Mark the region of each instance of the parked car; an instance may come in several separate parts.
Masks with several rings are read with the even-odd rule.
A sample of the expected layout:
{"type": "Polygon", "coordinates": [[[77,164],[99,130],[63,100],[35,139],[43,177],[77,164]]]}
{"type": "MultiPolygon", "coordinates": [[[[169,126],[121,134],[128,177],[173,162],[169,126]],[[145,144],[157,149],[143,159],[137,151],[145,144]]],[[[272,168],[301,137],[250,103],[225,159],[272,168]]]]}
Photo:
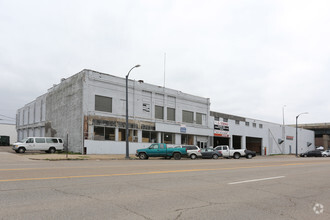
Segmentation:
{"type": "Polygon", "coordinates": [[[244,149],[237,149],[229,148],[229,146],[227,145],[218,145],[220,146],[215,146],[217,147],[213,148],[221,153],[222,153],[223,157],[228,158],[233,157],[234,159],[238,159],[242,156],[246,157],[246,158],[250,159],[255,156],[256,156],[256,153],[257,152],[244,149]]]}
{"type": "Polygon", "coordinates": [[[329,157],[330,155],[330,150],[325,150],[327,151],[324,151],[321,153],[323,157],[329,157]]]}
{"type": "Polygon", "coordinates": [[[213,149],[215,148],[203,148],[205,149],[201,149],[201,152],[202,158],[207,159],[219,159],[217,158],[222,157],[222,155],[219,151],[215,150],[213,149]]]}
{"type": "Polygon", "coordinates": [[[199,157],[202,157],[201,150],[198,146],[192,145],[181,145],[174,147],[177,148],[186,148],[187,152],[187,157],[190,157],[191,159],[195,159],[199,157]]]}
{"type": "Polygon", "coordinates": [[[61,138],[53,137],[28,137],[19,142],[14,143],[12,149],[17,153],[23,153],[30,150],[35,151],[44,151],[48,153],[54,153],[58,150],[63,150],[64,146],[63,145],[63,141],[61,138]]]}
{"type": "Polygon", "coordinates": [[[186,156],[187,155],[187,151],[186,148],[173,148],[167,147],[167,144],[163,143],[153,143],[155,144],[151,144],[148,148],[140,149],[136,150],[136,156],[140,158],[141,159],[147,159],[150,157],[162,157],[169,158],[173,157],[176,160],[180,160],[182,156],[186,156]]]}
{"type": "Polygon", "coordinates": [[[322,156],[322,152],[319,150],[311,150],[300,154],[300,157],[320,157],[322,156]]]}
{"type": "Polygon", "coordinates": [[[249,150],[245,150],[245,156],[247,159],[251,159],[256,156],[256,152],[254,151],[249,150]]]}

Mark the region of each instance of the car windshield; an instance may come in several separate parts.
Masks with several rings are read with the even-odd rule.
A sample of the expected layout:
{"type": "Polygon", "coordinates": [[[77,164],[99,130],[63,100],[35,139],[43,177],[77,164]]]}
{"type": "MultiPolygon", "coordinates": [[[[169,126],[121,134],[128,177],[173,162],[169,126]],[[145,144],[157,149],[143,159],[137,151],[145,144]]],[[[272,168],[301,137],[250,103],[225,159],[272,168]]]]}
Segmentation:
{"type": "Polygon", "coordinates": [[[28,139],[29,138],[25,138],[21,141],[19,142],[24,143],[28,140],[28,139]]]}

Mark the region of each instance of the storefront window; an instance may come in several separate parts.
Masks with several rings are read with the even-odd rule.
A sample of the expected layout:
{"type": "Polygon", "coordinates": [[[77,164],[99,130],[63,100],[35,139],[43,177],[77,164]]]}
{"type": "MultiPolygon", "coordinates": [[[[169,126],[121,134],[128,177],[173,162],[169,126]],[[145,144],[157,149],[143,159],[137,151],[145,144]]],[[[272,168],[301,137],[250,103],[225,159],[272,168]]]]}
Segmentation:
{"type": "Polygon", "coordinates": [[[163,143],[170,144],[174,144],[174,134],[172,133],[162,133],[162,137],[163,143]]]}
{"type": "Polygon", "coordinates": [[[126,129],[119,129],[118,138],[119,141],[126,141],[126,129]]]}
{"type": "Polygon", "coordinates": [[[194,144],[194,137],[193,135],[181,134],[181,144],[192,145],[194,144]]]}
{"type": "Polygon", "coordinates": [[[142,142],[147,143],[156,143],[157,141],[157,132],[151,131],[147,131],[143,130],[142,133],[142,142]]]}

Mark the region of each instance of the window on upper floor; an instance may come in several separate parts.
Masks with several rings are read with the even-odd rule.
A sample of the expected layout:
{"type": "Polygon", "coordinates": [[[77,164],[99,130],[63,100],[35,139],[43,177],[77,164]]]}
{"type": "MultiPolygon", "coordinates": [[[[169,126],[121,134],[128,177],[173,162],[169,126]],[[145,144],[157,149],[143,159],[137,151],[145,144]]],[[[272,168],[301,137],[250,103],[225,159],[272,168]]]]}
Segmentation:
{"type": "Polygon", "coordinates": [[[183,110],[182,113],[182,120],[183,122],[192,123],[194,122],[194,113],[192,112],[183,110]]]}
{"type": "Polygon", "coordinates": [[[245,122],[245,125],[248,126],[249,126],[249,122],[245,122]]]}
{"type": "Polygon", "coordinates": [[[196,124],[206,125],[206,114],[198,113],[196,113],[196,124]]]}
{"type": "Polygon", "coordinates": [[[111,112],[110,113],[112,112],[112,98],[110,97],[95,95],[95,111],[111,112]]]}
{"type": "Polygon", "coordinates": [[[168,106],[167,111],[167,120],[174,121],[175,121],[175,108],[169,108],[168,106]]]}
{"type": "Polygon", "coordinates": [[[164,119],[164,107],[162,106],[157,106],[156,104],[155,109],[155,118],[158,119],[164,119]]]}

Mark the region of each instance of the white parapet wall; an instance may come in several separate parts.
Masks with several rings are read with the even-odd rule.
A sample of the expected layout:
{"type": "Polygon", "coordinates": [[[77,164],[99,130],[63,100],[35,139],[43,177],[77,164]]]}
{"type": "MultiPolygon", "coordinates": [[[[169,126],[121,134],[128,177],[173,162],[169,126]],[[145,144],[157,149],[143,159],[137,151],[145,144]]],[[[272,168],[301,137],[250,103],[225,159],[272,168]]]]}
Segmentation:
{"type": "MultiPolygon", "coordinates": [[[[85,140],[84,142],[84,146],[86,149],[86,154],[126,154],[126,142],[120,141],[105,141],[89,140],[85,140]]],[[[138,143],[130,142],[129,145],[129,154],[135,154],[137,149],[145,148],[149,147],[152,143],[138,143]]],[[[168,145],[168,147],[174,147],[174,145],[168,145]]]]}

